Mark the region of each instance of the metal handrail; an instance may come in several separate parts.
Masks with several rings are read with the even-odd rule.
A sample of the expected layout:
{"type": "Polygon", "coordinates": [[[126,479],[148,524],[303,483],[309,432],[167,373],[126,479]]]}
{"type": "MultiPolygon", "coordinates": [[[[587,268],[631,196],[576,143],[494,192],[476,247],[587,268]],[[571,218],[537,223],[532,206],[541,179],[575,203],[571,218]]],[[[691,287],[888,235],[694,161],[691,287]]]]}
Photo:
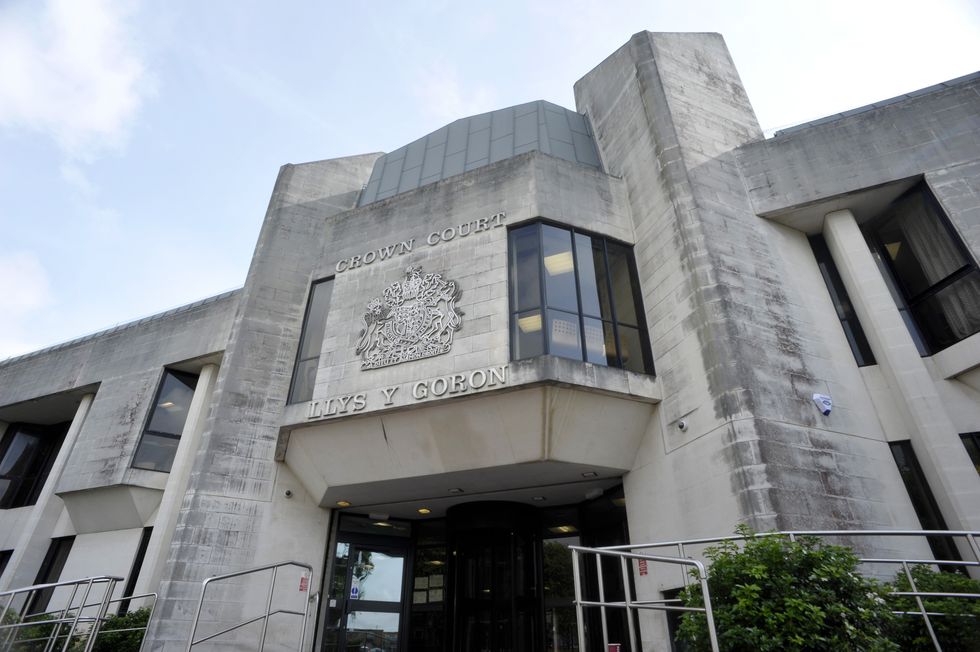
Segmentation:
{"type": "Polygon", "coordinates": [[[52,652],[63,634],[66,638],[61,651],[66,652],[80,623],[85,624],[91,623],[84,652],[91,652],[100,626],[104,619],[116,583],[124,578],[113,576],[94,576],[80,579],[33,585],[0,592],[0,600],[6,597],[6,602],[0,614],[13,613],[12,606],[16,596],[23,594],[25,598],[23,605],[17,610],[17,616],[22,622],[6,624],[0,623],[0,630],[9,632],[3,638],[1,650],[9,650],[13,644],[18,643],[16,636],[19,629],[35,626],[46,625],[52,626],[51,632],[46,638],[48,642],[45,647],[45,652],[52,652]],[[32,595],[44,590],[72,587],[72,591],[63,609],[28,616],[60,614],[60,617],[39,621],[23,622],[24,612],[30,603],[32,595]],[[105,589],[102,600],[88,604],[87,600],[93,586],[105,584],[105,589]],[[81,612],[90,607],[98,607],[97,616],[83,616],[81,612]],[[74,606],[75,598],[84,586],[80,605],[74,606]],[[69,626],[66,634],[60,633],[64,624],[69,626]]]}
{"type": "Polygon", "coordinates": [[[208,641],[258,621],[263,621],[258,650],[263,652],[268,628],[269,617],[279,614],[303,616],[298,648],[302,648],[306,635],[309,612],[309,604],[314,598],[310,595],[305,602],[305,608],[303,612],[284,609],[273,610],[272,606],[278,569],[290,566],[305,569],[312,581],[312,566],[303,562],[291,561],[283,561],[277,563],[206,578],[202,583],[202,589],[186,650],[190,652],[195,645],[208,641]],[[224,580],[272,570],[266,602],[265,613],[236,624],[222,630],[199,639],[195,639],[208,588],[212,583],[224,580]]]}
{"type": "MultiPolygon", "coordinates": [[[[730,535],[725,536],[590,548],[571,545],[575,591],[575,600],[580,649],[585,649],[584,624],[584,607],[596,607],[600,608],[603,645],[608,646],[606,608],[623,608],[629,614],[639,609],[686,612],[705,612],[712,650],[717,651],[717,635],[711,612],[711,605],[707,582],[708,573],[703,566],[696,566],[698,579],[701,584],[705,608],[675,606],[671,600],[632,600],[627,563],[628,558],[657,563],[681,564],[684,560],[693,566],[700,563],[687,555],[689,547],[731,541],[746,541],[750,539],[773,536],[784,536],[795,542],[797,537],[931,537],[938,536],[964,539],[975,560],[941,560],[882,558],[859,558],[859,563],[901,565],[912,591],[890,592],[891,596],[914,597],[918,610],[913,612],[895,611],[895,614],[921,616],[934,647],[939,652],[943,651],[929,617],[946,614],[927,611],[921,598],[944,597],[966,599],[980,599],[980,594],[918,591],[910,567],[920,565],[980,567],[980,531],[914,530],[796,530],[790,531],[730,535]],[[624,601],[609,601],[605,600],[600,556],[619,557],[623,572],[624,601]],[[584,600],[582,594],[579,555],[596,554],[599,600],[584,600]],[[647,552],[659,548],[671,548],[677,556],[652,555],[647,552]]],[[[637,650],[633,618],[627,617],[631,649],[637,650]]],[[[688,573],[684,572],[684,586],[688,581],[688,573]]]]}

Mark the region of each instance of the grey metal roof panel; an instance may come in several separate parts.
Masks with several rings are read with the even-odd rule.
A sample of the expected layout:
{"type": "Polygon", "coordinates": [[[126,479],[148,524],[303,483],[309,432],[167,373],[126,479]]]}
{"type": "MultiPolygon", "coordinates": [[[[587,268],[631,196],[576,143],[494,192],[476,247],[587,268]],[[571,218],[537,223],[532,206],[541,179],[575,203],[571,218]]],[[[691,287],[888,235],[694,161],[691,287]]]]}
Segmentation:
{"type": "Polygon", "coordinates": [[[587,117],[543,100],[538,100],[458,120],[379,158],[358,202],[360,206],[426,185],[446,178],[527,152],[535,150],[592,168],[602,169],[587,117]]]}

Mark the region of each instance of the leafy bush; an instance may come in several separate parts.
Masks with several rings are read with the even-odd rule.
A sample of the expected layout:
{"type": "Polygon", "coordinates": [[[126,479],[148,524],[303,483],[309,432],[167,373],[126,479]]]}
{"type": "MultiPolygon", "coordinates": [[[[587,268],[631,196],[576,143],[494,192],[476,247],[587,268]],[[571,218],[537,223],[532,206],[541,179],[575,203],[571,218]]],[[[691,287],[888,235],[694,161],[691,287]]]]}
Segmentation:
{"type": "MultiPolygon", "coordinates": [[[[930,622],[945,652],[980,652],[980,600],[960,598],[933,598],[927,597],[921,599],[928,612],[943,613],[947,615],[931,617],[930,622]]],[[[937,572],[926,566],[919,565],[910,569],[917,589],[921,592],[980,594],[980,583],[958,573],[937,572]]],[[[897,616],[895,621],[889,628],[889,637],[904,650],[935,650],[926,628],[924,620],[918,615],[897,616]]],[[[913,596],[900,596],[890,599],[890,606],[897,611],[918,612],[919,608],[913,596]]],[[[911,591],[911,586],[904,572],[900,572],[890,589],[903,592],[911,591]]]]}
{"type": "Polygon", "coordinates": [[[149,608],[143,608],[121,615],[109,616],[102,626],[94,647],[94,652],[138,652],[143,639],[144,633],[150,614],[149,608]],[[140,628],[133,631],[126,631],[114,632],[110,630],[130,629],[128,628],[140,628]]]}
{"type": "MultiPolygon", "coordinates": [[[[795,542],[784,536],[775,535],[748,539],[741,551],[735,542],[727,541],[708,549],[705,554],[711,562],[708,581],[720,650],[761,652],[778,651],[892,651],[900,649],[884,637],[885,629],[893,618],[879,584],[856,573],[858,559],[849,548],[824,544],[814,537],[799,537],[795,542]]],[[[706,619],[702,613],[688,612],[682,617],[677,638],[694,651],[710,650],[706,619]]],[[[680,594],[686,606],[704,607],[700,585],[692,584],[680,594]]],[[[754,534],[743,525],[737,532],[748,537],[754,534]]]]}

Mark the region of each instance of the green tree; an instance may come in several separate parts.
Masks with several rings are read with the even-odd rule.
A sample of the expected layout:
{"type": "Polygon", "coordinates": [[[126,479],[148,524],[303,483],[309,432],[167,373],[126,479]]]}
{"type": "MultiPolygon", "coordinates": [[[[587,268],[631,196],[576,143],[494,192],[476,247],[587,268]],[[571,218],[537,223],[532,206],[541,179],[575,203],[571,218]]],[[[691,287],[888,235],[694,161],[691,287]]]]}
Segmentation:
{"type": "MultiPolygon", "coordinates": [[[[849,548],[824,544],[814,537],[800,537],[794,541],[781,534],[747,539],[742,550],[734,541],[723,542],[705,551],[710,563],[708,584],[720,650],[725,651],[779,652],[788,651],[892,651],[900,648],[885,638],[885,628],[893,618],[879,584],[856,573],[858,559],[849,548]]],[[[689,612],[682,617],[677,638],[694,651],[710,650],[705,614],[689,612]]],[[[686,606],[704,606],[700,585],[692,584],[680,594],[686,606]]],[[[754,534],[743,526],[737,532],[750,538],[754,534]]]]}
{"type": "MultiPolygon", "coordinates": [[[[960,598],[935,598],[927,597],[921,599],[928,612],[945,614],[932,617],[930,621],[944,652],[980,652],[980,599],[960,598]]],[[[918,592],[980,594],[980,583],[958,573],[938,572],[926,566],[919,565],[910,569],[918,592]]],[[[903,650],[916,651],[932,651],[934,647],[922,617],[913,615],[898,616],[889,629],[889,635],[903,650]]],[[[905,612],[918,612],[919,608],[913,596],[897,596],[889,603],[895,610],[905,612]]],[[[908,592],[912,590],[905,572],[900,572],[890,589],[900,592],[908,592]]]]}

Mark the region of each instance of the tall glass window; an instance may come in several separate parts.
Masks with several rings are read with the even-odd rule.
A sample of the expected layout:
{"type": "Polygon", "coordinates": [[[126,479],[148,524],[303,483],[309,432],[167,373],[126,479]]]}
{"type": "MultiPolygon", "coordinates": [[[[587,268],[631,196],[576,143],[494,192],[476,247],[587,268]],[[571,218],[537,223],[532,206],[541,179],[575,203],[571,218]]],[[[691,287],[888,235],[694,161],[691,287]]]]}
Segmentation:
{"type": "Polygon", "coordinates": [[[308,401],[312,399],[316,376],[332,291],[333,278],[313,283],[300,338],[300,342],[288,400],[290,404],[308,401]]]}
{"type": "MultiPolygon", "coordinates": [[[[890,442],[891,450],[922,528],[926,530],[947,530],[948,528],[915,454],[910,441],[890,442]]],[[[936,559],[945,560],[961,560],[953,540],[947,537],[926,537],[936,559]]]]}
{"type": "Polygon", "coordinates": [[[924,183],[921,183],[892,204],[883,216],[867,226],[870,238],[886,262],[901,292],[909,312],[932,354],[980,331],[980,273],[975,262],[924,183]]]}
{"type": "Polygon", "coordinates": [[[10,425],[0,442],[0,509],[11,509],[35,504],[66,434],[69,423],[47,426],[32,424],[16,423],[10,425]]]}
{"type": "Polygon", "coordinates": [[[815,235],[808,238],[815,256],[822,276],[829,292],[846,338],[849,344],[858,366],[865,366],[877,364],[857,316],[850,301],[848,294],[824,239],[821,235],[815,235]]]}
{"type": "Polygon", "coordinates": [[[980,473],[980,432],[964,433],[960,435],[962,441],[967,450],[969,456],[979,475],[980,473]]]}
{"type": "Polygon", "coordinates": [[[512,359],[522,359],[548,354],[644,373],[653,373],[652,358],[647,340],[634,262],[630,248],[607,239],[544,223],[535,223],[514,229],[509,234],[512,359]]]}
{"type": "Polygon", "coordinates": [[[148,422],[134,456],[132,467],[155,471],[170,472],[174,460],[196,386],[198,377],[187,373],[170,370],[166,370],[155,400],[148,422]]]}

